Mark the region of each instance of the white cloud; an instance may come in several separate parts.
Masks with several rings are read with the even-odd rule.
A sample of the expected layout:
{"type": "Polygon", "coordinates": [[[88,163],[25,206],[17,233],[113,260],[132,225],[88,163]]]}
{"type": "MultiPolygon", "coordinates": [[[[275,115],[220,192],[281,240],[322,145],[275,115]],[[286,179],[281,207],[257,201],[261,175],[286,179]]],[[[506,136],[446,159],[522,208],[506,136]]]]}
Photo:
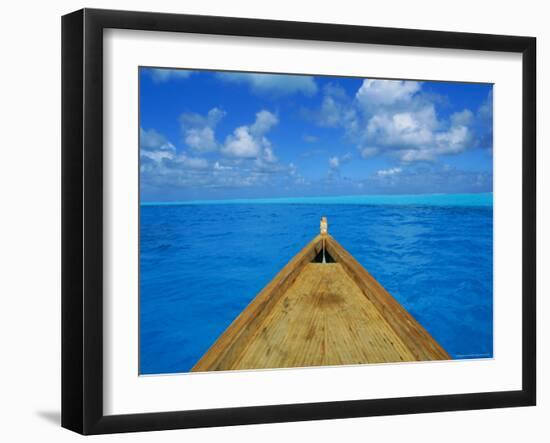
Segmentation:
{"type": "Polygon", "coordinates": [[[209,152],[217,150],[218,144],[215,134],[215,128],[221,119],[225,116],[225,112],[219,108],[212,108],[205,116],[195,113],[184,113],[180,116],[180,120],[186,145],[198,152],[209,152]]]}
{"type": "Polygon", "coordinates": [[[263,156],[263,160],[269,163],[274,163],[277,161],[277,157],[275,156],[272,148],[270,143],[264,137],[264,142],[265,146],[263,156]]]}
{"type": "Polygon", "coordinates": [[[316,120],[319,125],[325,127],[332,127],[343,126],[351,130],[356,123],[357,116],[355,110],[351,105],[345,96],[345,94],[334,88],[325,88],[325,94],[319,111],[316,117],[316,120]]]}
{"type": "Polygon", "coordinates": [[[158,163],[162,162],[165,159],[174,159],[176,152],[176,148],[165,136],[153,129],[145,130],[140,127],[140,156],[158,163]]]}
{"type": "Polygon", "coordinates": [[[254,123],[251,127],[251,132],[257,136],[261,136],[270,130],[274,126],[278,123],[278,119],[275,115],[270,112],[266,110],[262,110],[256,114],[256,119],[254,123]]]}
{"type": "Polygon", "coordinates": [[[165,159],[173,159],[174,157],[174,152],[168,151],[158,150],[150,151],[146,150],[142,150],[140,154],[141,156],[149,159],[159,163],[163,161],[165,159]]]}
{"type": "MultiPolygon", "coordinates": [[[[474,146],[474,137],[473,128],[476,123],[476,115],[467,108],[444,119],[439,116],[436,110],[437,97],[422,93],[422,83],[414,81],[364,79],[353,100],[349,99],[343,89],[333,86],[324,88],[324,96],[314,120],[321,126],[336,127],[343,127],[347,140],[355,144],[363,159],[383,154],[392,156],[403,162],[433,161],[442,155],[450,155],[459,153],[474,146]]],[[[479,115],[489,114],[489,105],[478,110],[479,115]]],[[[491,145],[492,141],[488,135],[486,144],[491,145]]]]}
{"type": "Polygon", "coordinates": [[[398,174],[402,172],[402,168],[398,167],[394,167],[396,168],[392,168],[383,170],[379,170],[376,172],[377,176],[381,177],[392,176],[398,174]]]}
{"type": "Polygon", "coordinates": [[[221,162],[217,161],[214,164],[213,169],[216,171],[226,171],[231,170],[234,168],[231,166],[226,165],[219,163],[221,162]]]}
{"type": "Polygon", "coordinates": [[[432,149],[421,148],[419,149],[405,149],[398,151],[398,156],[400,160],[407,163],[411,162],[422,161],[431,161],[435,160],[436,154],[432,149]]]}
{"type": "Polygon", "coordinates": [[[493,113],[493,97],[492,88],[486,99],[479,108],[478,110],[478,114],[481,118],[488,119],[492,119],[493,113]]]}
{"type": "Polygon", "coordinates": [[[376,147],[363,147],[365,148],[360,148],[360,150],[362,158],[367,159],[376,156],[380,151],[380,149],[376,147]]]}
{"type": "Polygon", "coordinates": [[[353,156],[354,155],[350,153],[346,153],[341,157],[341,161],[342,163],[346,163],[352,160],[353,156]]]}
{"type": "Polygon", "coordinates": [[[371,175],[360,183],[363,183],[365,188],[373,192],[420,193],[429,192],[433,193],[460,192],[486,192],[492,190],[492,172],[462,171],[447,165],[442,165],[435,163],[417,163],[401,167],[382,169],[371,175]]]}
{"type": "Polygon", "coordinates": [[[330,157],[328,161],[330,170],[338,170],[342,165],[347,163],[351,161],[353,157],[352,153],[347,153],[342,156],[336,156],[330,157]]]}
{"type": "Polygon", "coordinates": [[[157,163],[162,163],[166,166],[182,165],[189,168],[196,169],[201,169],[208,166],[208,161],[202,158],[189,156],[185,153],[177,155],[175,146],[163,135],[154,129],[145,130],[140,127],[140,155],[146,159],[150,159],[157,163]],[[162,160],[169,160],[168,164],[162,160]]]}
{"type": "Polygon", "coordinates": [[[276,160],[271,143],[264,135],[273,128],[278,122],[277,116],[266,110],[261,110],[256,114],[256,118],[253,124],[239,127],[234,130],[233,134],[229,135],[221,149],[222,154],[230,157],[245,158],[254,158],[265,161],[273,164],[276,160]]]}
{"type": "Polygon", "coordinates": [[[167,140],[164,135],[161,134],[154,129],[145,130],[142,128],[140,128],[140,144],[141,148],[146,149],[157,149],[170,150],[174,149],[174,145],[167,140]]]}
{"type": "Polygon", "coordinates": [[[460,153],[473,146],[473,135],[470,126],[474,124],[474,114],[468,109],[452,114],[447,121],[440,119],[437,114],[434,104],[419,96],[415,96],[409,99],[408,110],[404,111],[402,106],[382,106],[369,118],[366,131],[364,135],[367,141],[386,148],[396,155],[402,162],[429,161],[435,161],[439,156],[460,153]]]}
{"type": "Polygon", "coordinates": [[[465,126],[470,125],[473,123],[474,119],[474,115],[471,110],[465,109],[463,111],[459,112],[457,112],[451,115],[451,121],[453,125],[460,126],[460,125],[465,126]]]}
{"type": "Polygon", "coordinates": [[[438,154],[458,153],[464,151],[471,143],[471,133],[467,126],[462,125],[451,127],[448,131],[436,134],[436,147],[434,150],[438,154]]]}
{"type": "Polygon", "coordinates": [[[339,126],[342,120],[343,108],[333,97],[329,96],[325,96],[323,99],[318,119],[319,123],[323,126],[330,127],[334,127],[339,126]]]}
{"type": "Polygon", "coordinates": [[[329,158],[329,166],[331,169],[335,169],[339,168],[340,164],[340,161],[338,157],[336,156],[334,157],[329,158]]]}
{"type": "Polygon", "coordinates": [[[217,107],[213,107],[215,108],[210,109],[206,116],[196,113],[189,112],[187,113],[183,113],[180,117],[180,121],[184,126],[195,127],[207,126],[212,127],[216,126],[219,122],[226,114],[223,110],[217,107]]]}
{"type": "Polygon", "coordinates": [[[212,151],[216,149],[217,145],[214,132],[212,128],[208,127],[202,128],[191,128],[185,131],[185,135],[184,139],[186,144],[193,149],[197,151],[205,152],[212,151]]]}
{"type": "Polygon", "coordinates": [[[433,139],[433,131],[437,125],[437,121],[433,105],[429,105],[417,111],[394,113],[388,112],[384,112],[374,115],[368,120],[367,129],[367,134],[370,139],[375,139],[380,144],[401,147],[425,145],[432,143],[433,139]]]}
{"type": "Polygon", "coordinates": [[[365,79],[356,94],[356,98],[363,106],[393,105],[398,102],[405,102],[410,101],[414,94],[415,94],[421,89],[421,83],[414,81],[392,80],[381,80],[365,79]]]}
{"type": "Polygon", "coordinates": [[[315,95],[318,89],[313,77],[297,75],[268,74],[254,73],[219,73],[218,77],[223,80],[228,82],[248,84],[251,90],[255,93],[261,95],[288,95],[296,93],[301,93],[308,96],[315,95]]]}
{"type": "Polygon", "coordinates": [[[207,160],[203,158],[195,157],[190,157],[185,154],[182,154],[176,158],[176,163],[186,168],[193,169],[207,169],[209,165],[207,160]]]}
{"type": "MultiPolygon", "coordinates": [[[[220,152],[225,157],[218,157],[211,161],[198,155],[187,152],[177,152],[173,144],[160,133],[152,129],[148,131],[141,129],[141,160],[140,171],[143,189],[151,190],[168,189],[180,192],[199,188],[205,192],[223,188],[245,188],[254,186],[265,187],[282,187],[297,184],[305,186],[309,183],[300,175],[295,164],[291,163],[287,165],[281,164],[275,155],[273,147],[266,135],[278,122],[277,116],[267,111],[263,110],[256,114],[254,122],[250,125],[238,127],[227,139],[220,152]]],[[[215,112],[205,116],[194,114],[185,114],[185,124],[198,126],[211,123],[219,117],[215,112]]]]}
{"type": "Polygon", "coordinates": [[[442,131],[438,132],[433,135],[433,142],[425,145],[413,146],[414,148],[404,149],[397,151],[398,156],[403,162],[426,161],[434,161],[438,156],[448,154],[456,154],[464,151],[472,145],[472,134],[470,129],[462,125],[457,126],[452,126],[446,131],[442,131]]]}
{"type": "Polygon", "coordinates": [[[478,127],[482,128],[476,140],[476,145],[483,149],[486,149],[492,153],[493,147],[493,93],[491,89],[486,98],[477,111],[476,116],[477,121],[479,122],[478,127]]]}
{"type": "Polygon", "coordinates": [[[172,186],[184,186],[190,183],[204,183],[207,172],[211,167],[206,159],[200,157],[189,155],[184,152],[178,153],[175,147],[165,136],[153,129],[145,130],[140,127],[140,171],[143,182],[146,186],[164,184],[169,184],[172,186]]]}
{"type": "Polygon", "coordinates": [[[191,75],[192,71],[179,69],[152,68],[148,69],[154,83],[163,83],[168,81],[172,79],[183,79],[187,78],[191,75]]]}
{"type": "Polygon", "coordinates": [[[220,151],[225,155],[243,158],[254,158],[258,156],[260,152],[260,143],[251,135],[249,126],[243,126],[236,128],[233,134],[227,137],[225,144],[220,151]]]}

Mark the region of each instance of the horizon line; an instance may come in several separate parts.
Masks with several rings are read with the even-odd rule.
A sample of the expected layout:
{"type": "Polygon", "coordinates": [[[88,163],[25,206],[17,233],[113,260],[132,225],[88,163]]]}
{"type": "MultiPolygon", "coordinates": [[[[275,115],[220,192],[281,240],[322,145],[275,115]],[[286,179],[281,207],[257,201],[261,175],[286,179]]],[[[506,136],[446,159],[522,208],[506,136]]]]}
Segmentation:
{"type": "MultiPolygon", "coordinates": [[[[310,196],[288,197],[262,197],[246,198],[212,199],[179,200],[165,201],[139,201],[140,206],[182,205],[205,204],[228,204],[251,203],[261,204],[278,203],[284,204],[285,203],[316,203],[315,200],[319,203],[330,203],[332,199],[335,203],[339,203],[338,200],[361,200],[365,203],[376,203],[375,201],[369,202],[368,199],[377,200],[385,199],[392,200],[396,200],[400,199],[409,200],[408,204],[421,203],[413,201],[429,198],[439,198],[452,197],[462,199],[463,201],[457,201],[453,203],[478,203],[474,205],[476,206],[492,204],[492,199],[493,191],[473,193],[434,193],[412,194],[363,194],[331,196],[310,196]],[[464,200],[475,196],[478,198],[477,202],[464,200]],[[492,197],[489,199],[479,200],[481,196],[488,197],[492,197]]],[[[398,203],[404,204],[408,202],[402,201],[398,203]]],[[[437,203],[435,200],[430,203],[437,203]]],[[[446,203],[442,201],[438,203],[446,203]]],[[[354,203],[361,203],[360,201],[354,203]]]]}

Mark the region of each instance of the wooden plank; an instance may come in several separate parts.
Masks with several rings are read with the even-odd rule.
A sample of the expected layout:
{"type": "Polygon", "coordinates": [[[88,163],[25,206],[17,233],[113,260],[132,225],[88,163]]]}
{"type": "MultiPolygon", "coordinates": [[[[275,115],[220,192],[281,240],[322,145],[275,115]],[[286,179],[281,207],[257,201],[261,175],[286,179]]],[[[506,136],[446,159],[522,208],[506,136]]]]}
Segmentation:
{"type": "Polygon", "coordinates": [[[235,320],[191,370],[198,371],[297,367],[310,366],[433,360],[451,359],[449,355],[431,336],[341,245],[327,233],[316,237],[291,260],[235,320]],[[336,263],[324,264],[311,262],[321,249],[323,244],[336,263]]]}
{"type": "Polygon", "coordinates": [[[327,235],[326,246],[328,251],[337,262],[341,263],[343,267],[365,294],[373,303],[419,361],[432,360],[448,360],[452,358],[397,300],[389,294],[381,284],[347,251],[333,238],[327,235]]]}
{"type": "Polygon", "coordinates": [[[312,260],[321,249],[321,235],[315,238],[296,255],[255,298],[224,332],[190,371],[207,371],[231,369],[236,358],[240,357],[243,347],[247,345],[249,339],[263,319],[298,276],[304,266],[312,260]]]}
{"type": "Polygon", "coordinates": [[[414,356],[408,349],[370,301],[364,295],[359,288],[338,263],[330,264],[309,263],[303,270],[294,283],[265,318],[239,359],[234,364],[233,369],[283,368],[290,367],[321,366],[389,362],[411,361],[415,360],[414,356]]]}

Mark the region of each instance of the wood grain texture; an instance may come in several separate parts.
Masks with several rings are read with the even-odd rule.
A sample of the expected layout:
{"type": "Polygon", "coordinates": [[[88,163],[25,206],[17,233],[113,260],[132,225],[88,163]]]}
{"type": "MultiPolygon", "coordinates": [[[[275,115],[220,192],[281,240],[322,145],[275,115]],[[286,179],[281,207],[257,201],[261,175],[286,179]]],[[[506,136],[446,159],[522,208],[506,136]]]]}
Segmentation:
{"type": "Polygon", "coordinates": [[[248,346],[234,364],[233,369],[299,367],[309,366],[373,363],[392,361],[413,361],[414,357],[374,306],[366,297],[338,263],[328,264],[311,263],[306,265],[290,289],[282,296],[277,305],[265,318],[252,337],[248,346]]]}
{"type": "Polygon", "coordinates": [[[416,360],[420,361],[431,360],[448,360],[452,358],[397,300],[389,294],[381,284],[347,251],[331,236],[327,236],[326,244],[327,250],[337,262],[341,263],[343,267],[348,274],[401,338],[414,355],[416,360]]]}
{"type": "Polygon", "coordinates": [[[219,338],[192,369],[192,371],[280,368],[450,359],[449,355],[409,313],[341,246],[328,233],[316,237],[285,266],[281,271],[259,294],[219,338]],[[329,253],[337,263],[310,263],[322,248],[323,240],[329,253]]]}
{"type": "Polygon", "coordinates": [[[321,236],[317,236],[296,255],[255,298],[231,324],[203,356],[192,369],[192,371],[203,371],[232,369],[234,363],[248,343],[252,335],[267,314],[276,304],[279,299],[292,284],[298,276],[305,265],[315,257],[321,248],[321,236]]]}

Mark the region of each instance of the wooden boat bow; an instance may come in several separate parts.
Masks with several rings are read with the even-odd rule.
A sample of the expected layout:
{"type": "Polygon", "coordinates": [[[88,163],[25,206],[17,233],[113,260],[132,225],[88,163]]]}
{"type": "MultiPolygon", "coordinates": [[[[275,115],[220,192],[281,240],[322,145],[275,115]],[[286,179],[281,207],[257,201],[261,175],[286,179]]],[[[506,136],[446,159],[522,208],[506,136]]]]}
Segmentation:
{"type": "Polygon", "coordinates": [[[222,334],[191,370],[195,372],[221,370],[277,368],[436,360],[450,360],[450,356],[402,305],[347,251],[328,233],[328,222],[323,216],[320,226],[320,233],[285,265],[222,334]]]}

